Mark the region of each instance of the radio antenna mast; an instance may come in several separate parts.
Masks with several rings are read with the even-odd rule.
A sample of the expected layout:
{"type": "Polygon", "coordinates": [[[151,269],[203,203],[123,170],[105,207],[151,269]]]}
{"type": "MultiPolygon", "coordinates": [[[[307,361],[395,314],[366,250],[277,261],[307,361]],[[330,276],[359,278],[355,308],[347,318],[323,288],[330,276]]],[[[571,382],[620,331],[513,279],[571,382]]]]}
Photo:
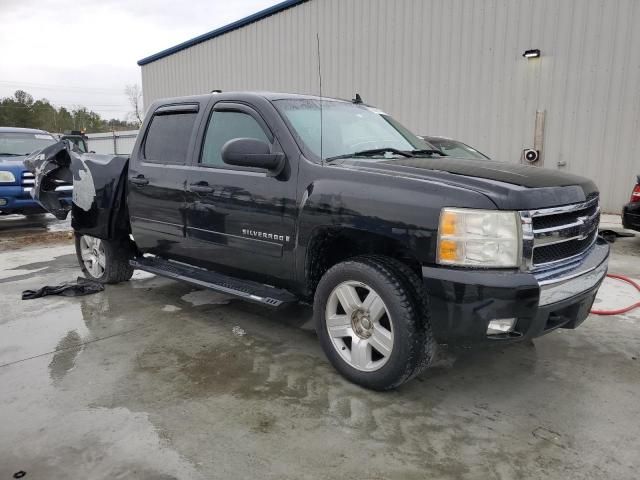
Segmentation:
{"type": "Polygon", "coordinates": [[[320,108],[320,152],[321,162],[324,166],[323,147],[323,107],[322,84],[321,64],[320,43],[319,32],[317,32],[317,62],[318,68],[319,86],[320,108]]]}

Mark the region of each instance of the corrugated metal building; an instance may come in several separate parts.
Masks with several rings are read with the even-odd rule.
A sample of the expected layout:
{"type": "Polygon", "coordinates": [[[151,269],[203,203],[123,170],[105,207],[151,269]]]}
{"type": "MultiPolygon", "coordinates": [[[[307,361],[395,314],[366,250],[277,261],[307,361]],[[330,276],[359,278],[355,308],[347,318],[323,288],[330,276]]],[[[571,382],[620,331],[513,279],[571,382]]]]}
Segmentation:
{"type": "Polygon", "coordinates": [[[323,95],[350,98],[358,91],[366,102],[384,109],[419,134],[444,135],[465,141],[498,160],[520,163],[523,149],[533,147],[536,132],[545,167],[563,169],[590,177],[600,185],[604,211],[617,212],[627,200],[636,173],[640,173],[640,28],[640,0],[290,0],[247,18],[141,60],[145,105],[161,97],[208,92],[217,88],[224,90],[269,90],[318,94],[319,90],[316,34],[320,37],[323,95]],[[525,59],[522,55],[526,49],[541,49],[541,58],[525,59]],[[541,121],[536,129],[536,114],[541,121]]]}

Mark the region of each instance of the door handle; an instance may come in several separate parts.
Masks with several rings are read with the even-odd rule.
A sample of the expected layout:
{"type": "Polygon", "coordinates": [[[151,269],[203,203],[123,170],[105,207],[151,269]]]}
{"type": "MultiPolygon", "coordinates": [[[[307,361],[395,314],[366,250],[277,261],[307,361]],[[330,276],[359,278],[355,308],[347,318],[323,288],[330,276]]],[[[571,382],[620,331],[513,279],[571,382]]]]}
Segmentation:
{"type": "Polygon", "coordinates": [[[211,193],[215,190],[214,189],[213,187],[209,186],[207,182],[199,182],[190,185],[189,188],[190,191],[200,193],[211,193]]]}
{"type": "Polygon", "coordinates": [[[142,175],[137,175],[139,176],[130,178],[131,183],[133,183],[137,185],[147,185],[149,182],[149,180],[143,177],[145,176],[142,175]]]}

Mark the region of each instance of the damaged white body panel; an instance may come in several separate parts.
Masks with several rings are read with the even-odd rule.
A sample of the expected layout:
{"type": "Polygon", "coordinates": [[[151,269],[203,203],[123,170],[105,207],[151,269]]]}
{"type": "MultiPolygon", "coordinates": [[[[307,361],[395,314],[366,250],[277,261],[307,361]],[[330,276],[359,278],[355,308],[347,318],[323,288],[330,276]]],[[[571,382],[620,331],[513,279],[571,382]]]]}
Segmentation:
{"type": "Polygon", "coordinates": [[[76,205],[84,211],[89,211],[95,200],[96,192],[94,181],[91,172],[83,160],[80,157],[79,160],[85,168],[78,170],[78,179],[74,179],[74,186],[72,200],[74,205],[76,205]]]}

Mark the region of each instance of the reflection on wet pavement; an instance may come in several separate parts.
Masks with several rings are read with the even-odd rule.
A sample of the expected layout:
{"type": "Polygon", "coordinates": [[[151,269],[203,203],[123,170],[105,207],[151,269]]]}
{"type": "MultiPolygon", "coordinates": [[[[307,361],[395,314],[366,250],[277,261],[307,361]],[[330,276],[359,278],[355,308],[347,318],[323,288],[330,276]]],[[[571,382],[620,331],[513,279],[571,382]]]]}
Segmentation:
{"type": "Polygon", "coordinates": [[[68,372],[72,370],[75,365],[75,361],[79,353],[82,351],[83,347],[81,338],[77,331],[71,330],[59,342],[52,357],[49,367],[50,375],[54,385],[58,384],[68,372]]]}

